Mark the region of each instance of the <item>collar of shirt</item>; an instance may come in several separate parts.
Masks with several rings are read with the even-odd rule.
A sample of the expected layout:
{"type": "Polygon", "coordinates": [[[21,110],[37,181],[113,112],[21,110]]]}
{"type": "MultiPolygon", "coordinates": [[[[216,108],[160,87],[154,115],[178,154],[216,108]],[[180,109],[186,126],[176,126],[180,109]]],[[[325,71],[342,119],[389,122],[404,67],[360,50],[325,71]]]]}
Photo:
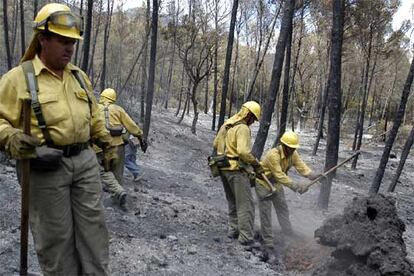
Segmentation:
{"type": "Polygon", "coordinates": [[[284,159],[288,158],[286,157],[282,146],[283,145],[279,145],[278,148],[279,153],[282,161],[282,159],[284,159]]]}
{"type": "MultiPolygon", "coordinates": [[[[32,60],[35,73],[36,76],[40,76],[38,75],[44,70],[46,70],[54,76],[60,79],[60,77],[56,75],[53,71],[46,67],[37,54],[36,55],[33,60],[32,60]]],[[[65,67],[64,71],[67,73],[69,73],[73,71],[74,70],[79,70],[77,67],[70,63],[68,63],[65,67]]]]}

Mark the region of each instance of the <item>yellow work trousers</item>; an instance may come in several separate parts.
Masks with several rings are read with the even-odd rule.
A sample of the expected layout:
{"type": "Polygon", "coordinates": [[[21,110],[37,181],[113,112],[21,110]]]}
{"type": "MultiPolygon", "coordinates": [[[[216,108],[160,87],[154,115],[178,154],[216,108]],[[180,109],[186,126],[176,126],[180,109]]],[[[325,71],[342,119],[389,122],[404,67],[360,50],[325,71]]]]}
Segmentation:
{"type": "Polygon", "coordinates": [[[278,189],[270,198],[263,200],[265,196],[269,195],[269,190],[256,182],[256,191],[258,202],[260,218],[261,232],[265,246],[272,247],[274,243],[273,239],[272,222],[272,204],[274,208],[278,219],[278,220],[283,232],[286,234],[292,234],[292,228],[289,217],[289,212],[285,197],[285,195],[283,187],[279,187],[278,189]]]}
{"type": "Polygon", "coordinates": [[[99,177],[99,166],[94,152],[90,148],[82,151],[76,156],[62,158],[59,168],[53,171],[31,171],[30,180],[30,225],[39,262],[44,275],[109,275],[109,247],[108,234],[105,222],[103,207],[101,199],[101,185],[99,177]]]}
{"type": "Polygon", "coordinates": [[[254,204],[251,189],[250,181],[246,172],[238,170],[234,171],[228,171],[222,170],[220,173],[228,203],[229,223],[229,232],[239,233],[238,240],[241,242],[248,242],[253,241],[254,235],[253,231],[254,223],[254,204]]]}

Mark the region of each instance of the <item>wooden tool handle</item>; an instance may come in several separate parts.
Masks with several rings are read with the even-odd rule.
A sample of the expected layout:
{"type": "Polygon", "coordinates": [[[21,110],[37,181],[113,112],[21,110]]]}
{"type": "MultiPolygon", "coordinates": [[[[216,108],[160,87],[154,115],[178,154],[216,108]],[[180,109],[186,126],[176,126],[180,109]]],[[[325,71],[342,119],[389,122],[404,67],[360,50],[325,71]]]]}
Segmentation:
{"type": "Polygon", "coordinates": [[[360,154],[361,152],[358,150],[350,157],[346,159],[340,163],[333,167],[328,170],[315,179],[313,180],[305,186],[306,188],[306,190],[314,184],[334,171],[338,168],[342,166],[346,163],[348,162],[360,154]]]}

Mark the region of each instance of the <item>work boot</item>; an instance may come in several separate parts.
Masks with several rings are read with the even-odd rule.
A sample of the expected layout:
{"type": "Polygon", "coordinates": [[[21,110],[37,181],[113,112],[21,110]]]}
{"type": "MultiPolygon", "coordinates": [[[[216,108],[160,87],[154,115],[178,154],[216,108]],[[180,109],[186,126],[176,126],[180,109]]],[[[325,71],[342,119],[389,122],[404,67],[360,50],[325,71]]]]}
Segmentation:
{"type": "Polygon", "coordinates": [[[243,247],[245,251],[250,251],[250,252],[254,250],[255,248],[256,250],[259,249],[261,246],[261,244],[253,240],[249,240],[245,241],[240,241],[240,243],[243,247]]]}
{"type": "Polygon", "coordinates": [[[127,198],[127,194],[126,192],[122,192],[119,196],[118,199],[119,203],[119,207],[120,206],[122,210],[126,211],[126,204],[127,198]]]}
{"type": "Polygon", "coordinates": [[[261,253],[259,254],[259,258],[261,261],[274,264],[275,263],[277,263],[278,259],[277,259],[275,251],[273,246],[263,246],[261,249],[261,253]]]}

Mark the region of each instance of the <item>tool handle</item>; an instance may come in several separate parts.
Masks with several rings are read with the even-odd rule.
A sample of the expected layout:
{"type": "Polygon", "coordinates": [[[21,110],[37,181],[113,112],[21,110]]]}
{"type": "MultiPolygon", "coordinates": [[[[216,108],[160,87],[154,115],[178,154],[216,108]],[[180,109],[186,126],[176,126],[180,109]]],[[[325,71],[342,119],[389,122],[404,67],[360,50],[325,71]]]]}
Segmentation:
{"type": "Polygon", "coordinates": [[[361,152],[362,151],[358,150],[350,157],[346,159],[340,163],[323,173],[318,177],[310,182],[311,183],[306,184],[306,190],[320,180],[328,175],[334,171],[338,168],[342,166],[360,154],[361,152]]]}
{"type": "Polygon", "coordinates": [[[265,181],[267,184],[269,189],[272,193],[276,190],[272,183],[270,181],[263,172],[261,175],[261,176],[265,181]]]}
{"type": "MultiPolygon", "coordinates": [[[[27,275],[28,267],[28,234],[29,206],[30,184],[30,159],[22,159],[21,162],[21,215],[20,256],[20,275],[27,275]]],[[[27,135],[31,136],[31,101],[28,99],[23,101],[23,132],[27,135]]]]}

